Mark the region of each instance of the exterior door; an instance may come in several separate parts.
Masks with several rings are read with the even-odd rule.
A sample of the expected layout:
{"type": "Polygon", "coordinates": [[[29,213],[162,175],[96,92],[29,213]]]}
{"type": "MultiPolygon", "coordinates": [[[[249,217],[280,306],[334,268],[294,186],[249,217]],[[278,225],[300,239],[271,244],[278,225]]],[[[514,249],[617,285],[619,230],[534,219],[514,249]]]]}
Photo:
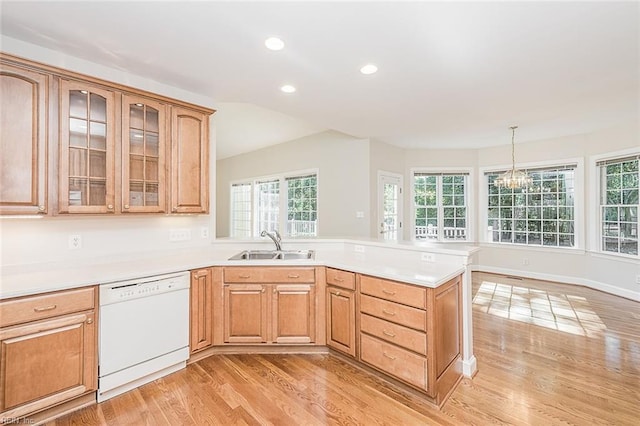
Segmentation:
{"type": "Polygon", "coordinates": [[[378,177],[378,231],[379,239],[385,240],[396,241],[402,238],[402,176],[397,174],[386,172],[379,172],[378,177]]]}

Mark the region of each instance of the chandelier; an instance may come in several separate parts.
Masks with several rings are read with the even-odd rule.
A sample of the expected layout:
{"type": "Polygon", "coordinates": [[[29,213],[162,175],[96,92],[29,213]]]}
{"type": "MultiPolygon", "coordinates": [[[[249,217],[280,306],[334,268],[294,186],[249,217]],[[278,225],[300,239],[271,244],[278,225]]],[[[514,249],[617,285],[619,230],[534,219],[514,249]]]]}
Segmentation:
{"type": "Polygon", "coordinates": [[[494,184],[495,186],[504,188],[515,189],[526,188],[532,184],[532,178],[524,171],[515,169],[515,143],[514,145],[515,130],[519,126],[511,126],[512,134],[511,146],[512,150],[512,169],[505,172],[495,179],[494,184]]]}

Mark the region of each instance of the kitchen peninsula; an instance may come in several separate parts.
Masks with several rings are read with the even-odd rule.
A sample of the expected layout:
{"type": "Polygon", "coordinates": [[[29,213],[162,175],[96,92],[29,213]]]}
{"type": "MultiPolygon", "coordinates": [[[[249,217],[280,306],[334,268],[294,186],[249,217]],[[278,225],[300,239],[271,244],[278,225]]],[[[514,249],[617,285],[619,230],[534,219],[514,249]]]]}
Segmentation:
{"type": "MultiPolygon", "coordinates": [[[[462,376],[472,376],[476,368],[471,339],[471,297],[469,265],[477,248],[469,246],[440,246],[436,244],[390,244],[364,240],[285,240],[286,249],[310,249],[315,251],[315,259],[297,260],[253,260],[233,261],[228,259],[241,250],[272,248],[263,241],[247,241],[217,240],[211,247],[146,253],[125,258],[87,259],[71,263],[8,265],[2,271],[1,307],[50,293],[61,295],[64,290],[81,291],[102,284],[182,271],[192,271],[191,334],[192,361],[229,347],[238,351],[251,345],[251,350],[269,351],[272,343],[292,350],[332,348],[343,354],[339,347],[331,344],[332,327],[326,325],[332,314],[329,308],[333,299],[348,292],[339,288],[345,277],[353,277],[354,310],[358,351],[354,360],[423,392],[432,403],[441,406],[462,376]],[[267,307],[269,331],[269,342],[255,341],[246,345],[241,338],[229,338],[229,301],[235,303],[243,298],[227,299],[237,289],[266,295],[262,306],[267,307]],[[196,348],[193,340],[198,322],[194,308],[194,284],[202,271],[212,271],[213,315],[201,318],[212,318],[213,341],[196,348]],[[285,312],[310,312],[309,338],[278,336],[277,299],[285,312]],[[455,323],[440,326],[452,334],[438,333],[437,315],[455,323]],[[436,371],[446,382],[446,391],[438,393],[436,371]],[[300,311],[295,307],[302,298],[309,301],[307,311],[300,311]],[[447,360],[436,365],[436,353],[447,360]],[[439,295],[447,293],[443,303],[438,305],[439,295]],[[448,348],[446,353],[438,352],[438,345],[448,348]],[[255,279],[245,271],[259,272],[255,279]],[[402,369],[390,364],[397,361],[402,369]]],[[[92,388],[84,388],[91,396],[92,388]]]]}

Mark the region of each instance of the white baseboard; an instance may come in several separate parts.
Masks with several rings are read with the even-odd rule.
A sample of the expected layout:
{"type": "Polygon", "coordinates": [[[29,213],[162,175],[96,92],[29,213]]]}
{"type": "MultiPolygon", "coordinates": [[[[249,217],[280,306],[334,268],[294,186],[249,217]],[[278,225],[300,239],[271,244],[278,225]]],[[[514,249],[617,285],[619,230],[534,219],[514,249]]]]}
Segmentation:
{"type": "Polygon", "coordinates": [[[474,376],[477,370],[477,361],[475,357],[476,356],[471,356],[470,358],[466,360],[462,360],[462,372],[464,376],[470,378],[474,376]]]}
{"type": "Polygon", "coordinates": [[[516,276],[535,279],[558,282],[565,284],[580,285],[632,300],[640,302],[640,292],[636,292],[624,289],[601,282],[575,277],[519,270],[502,268],[492,266],[480,265],[470,265],[471,270],[477,272],[485,272],[516,276]]]}

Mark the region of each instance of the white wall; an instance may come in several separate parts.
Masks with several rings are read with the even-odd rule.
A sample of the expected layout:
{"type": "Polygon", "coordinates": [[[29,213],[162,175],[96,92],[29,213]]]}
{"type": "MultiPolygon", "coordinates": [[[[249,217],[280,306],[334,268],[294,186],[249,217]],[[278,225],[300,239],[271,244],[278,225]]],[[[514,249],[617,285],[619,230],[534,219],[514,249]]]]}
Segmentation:
{"type": "MultiPolygon", "coordinates": [[[[192,247],[210,244],[215,228],[212,220],[215,209],[215,160],[211,160],[210,170],[211,182],[211,215],[160,216],[94,217],[81,216],[65,217],[48,217],[37,219],[0,218],[1,243],[0,248],[1,265],[70,260],[100,256],[121,256],[127,253],[160,250],[165,248],[192,247]],[[191,241],[170,243],[168,239],[169,229],[191,229],[191,241]],[[72,234],[81,234],[83,249],[68,250],[68,237],[72,234]],[[202,228],[210,229],[210,237],[204,239],[200,237],[202,228]]],[[[213,99],[118,70],[107,67],[7,37],[2,36],[0,40],[3,52],[50,65],[138,88],[162,95],[208,107],[214,107],[213,99]]],[[[212,127],[210,152],[215,156],[215,114],[211,120],[212,127]]]]}
{"type": "Polygon", "coordinates": [[[301,170],[318,169],[318,223],[319,237],[368,237],[370,225],[369,208],[370,187],[369,178],[369,140],[355,138],[338,132],[329,131],[217,161],[217,237],[225,237],[229,235],[229,196],[231,183],[235,181],[280,174],[301,170]],[[366,212],[364,218],[356,218],[356,211],[366,212]]]}

